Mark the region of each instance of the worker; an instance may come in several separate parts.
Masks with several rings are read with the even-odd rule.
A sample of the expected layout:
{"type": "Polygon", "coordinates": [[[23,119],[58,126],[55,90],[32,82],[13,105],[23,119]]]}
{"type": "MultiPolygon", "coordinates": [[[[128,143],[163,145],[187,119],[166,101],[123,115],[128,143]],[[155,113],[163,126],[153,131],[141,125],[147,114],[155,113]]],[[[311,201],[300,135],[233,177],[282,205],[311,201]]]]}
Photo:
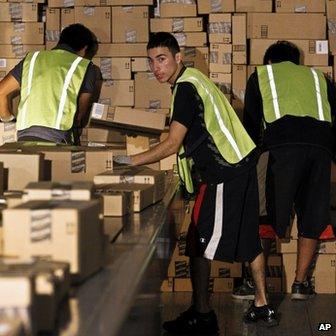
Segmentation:
{"type": "Polygon", "coordinates": [[[330,182],[331,164],[334,140],[335,94],[333,86],[320,70],[300,65],[300,52],[296,45],[286,41],[278,41],[269,47],[264,56],[264,65],[258,67],[248,80],[245,97],[244,116],[244,126],[255,143],[259,144],[261,149],[269,151],[266,181],[266,206],[269,219],[278,237],[283,238],[290,223],[291,214],[293,207],[297,215],[298,237],[298,251],[297,264],[294,281],[291,288],[291,299],[305,300],[314,295],[314,289],[308,277],[308,271],[314,255],[318,238],[326,228],[329,222],[330,182]]]}
{"type": "Polygon", "coordinates": [[[256,169],[257,153],[255,145],[243,127],[239,119],[224,95],[211,80],[195,68],[186,68],[183,64],[179,46],[174,36],[163,31],[152,35],[147,45],[147,52],[150,68],[159,83],[170,83],[173,95],[171,109],[171,121],[167,139],[148,151],[133,156],[116,156],[115,161],[122,164],[141,165],[156,162],[178,152],[178,165],[180,177],[189,193],[194,192],[196,188],[191,177],[191,164],[203,180],[198,189],[190,225],[188,230],[186,253],[190,258],[190,271],[193,290],[193,298],[191,307],[174,320],[164,322],[163,327],[167,332],[190,334],[212,334],[218,332],[217,314],[210,308],[209,286],[210,260],[235,261],[250,261],[254,280],[257,289],[254,302],[244,316],[244,322],[255,322],[262,319],[269,327],[278,324],[273,308],[267,303],[265,288],[264,261],[258,230],[258,195],[256,169]]]}
{"type": "Polygon", "coordinates": [[[62,31],[57,46],[51,50],[31,52],[27,54],[23,60],[18,63],[0,83],[0,117],[3,122],[14,121],[15,117],[10,110],[8,104],[9,97],[13,92],[20,91],[20,101],[17,116],[17,136],[19,141],[35,141],[42,140],[56,143],[71,144],[78,140],[79,130],[85,126],[88,121],[94,93],[97,88],[97,71],[90,60],[97,53],[98,45],[95,35],[87,28],[80,24],[72,24],[62,31]]]}

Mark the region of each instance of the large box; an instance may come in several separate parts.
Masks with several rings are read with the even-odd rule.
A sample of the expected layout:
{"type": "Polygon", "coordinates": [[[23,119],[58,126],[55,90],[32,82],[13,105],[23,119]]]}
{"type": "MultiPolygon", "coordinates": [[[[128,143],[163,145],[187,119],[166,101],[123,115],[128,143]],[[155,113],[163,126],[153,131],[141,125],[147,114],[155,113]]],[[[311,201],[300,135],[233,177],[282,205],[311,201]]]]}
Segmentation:
{"type": "Polygon", "coordinates": [[[272,0],[236,0],[236,12],[272,12],[272,0]]]}
{"type": "Polygon", "coordinates": [[[181,50],[183,62],[187,67],[191,67],[195,68],[199,70],[207,76],[208,76],[209,72],[209,48],[207,47],[187,47],[185,48],[181,48],[181,50]]]}
{"type": "Polygon", "coordinates": [[[1,30],[0,39],[0,44],[10,44],[14,45],[33,44],[44,44],[44,24],[41,22],[18,22],[14,23],[8,22],[0,22],[0,32],[1,30]]]}
{"type": "Polygon", "coordinates": [[[185,3],[181,2],[181,3],[176,2],[162,1],[160,4],[159,11],[160,15],[159,16],[163,18],[166,17],[195,17],[197,16],[196,5],[197,4],[189,3],[185,3]]]}
{"type": "Polygon", "coordinates": [[[102,265],[102,249],[103,235],[101,222],[99,221],[100,203],[98,200],[92,201],[31,201],[10,209],[3,210],[4,254],[21,258],[42,257],[48,257],[54,260],[64,261],[70,263],[70,271],[76,281],[81,280],[97,271],[102,265]]]}
{"type": "Polygon", "coordinates": [[[209,42],[212,43],[231,43],[232,41],[232,15],[230,14],[209,14],[208,30],[208,34],[209,42]]]}
{"type": "Polygon", "coordinates": [[[247,38],[257,38],[280,39],[284,40],[287,39],[305,39],[326,40],[326,17],[322,14],[294,14],[272,13],[249,13],[247,16],[248,30],[247,38]]]}
{"type": "Polygon", "coordinates": [[[101,90],[100,92],[99,103],[112,106],[126,106],[130,107],[134,106],[134,80],[105,80],[102,84],[101,90]]]}
{"type": "Polygon", "coordinates": [[[121,80],[119,79],[127,80],[131,80],[131,58],[103,57],[96,57],[92,60],[100,69],[104,80],[121,80]]]}
{"type": "Polygon", "coordinates": [[[149,5],[153,5],[153,0],[106,0],[107,4],[107,5],[114,6],[134,6],[149,5]]]}
{"type": "Polygon", "coordinates": [[[230,13],[235,11],[235,1],[233,0],[221,0],[217,1],[209,0],[198,0],[197,3],[198,14],[204,14],[217,13],[226,12],[230,13]]]}
{"type": "Polygon", "coordinates": [[[154,18],[150,19],[150,32],[158,32],[162,31],[171,32],[194,32],[203,30],[203,17],[194,17],[186,18],[183,17],[179,18],[154,18]]]}
{"type": "Polygon", "coordinates": [[[233,60],[232,58],[233,64],[247,64],[247,35],[246,28],[247,30],[246,14],[236,14],[232,16],[232,36],[233,60]]]}
{"type": "Polygon", "coordinates": [[[169,83],[160,84],[156,79],[153,73],[135,73],[135,108],[170,108],[171,102],[171,91],[169,83]]]}
{"type": "Polygon", "coordinates": [[[123,7],[112,7],[112,43],[135,43],[148,42],[149,32],[148,28],[149,24],[148,13],[148,6],[137,6],[135,7],[131,6],[123,7]]]}
{"type": "Polygon", "coordinates": [[[182,32],[178,33],[173,33],[173,34],[177,41],[180,47],[201,47],[206,45],[207,43],[207,36],[205,32],[182,32]]]}
{"type": "Polygon", "coordinates": [[[96,35],[99,42],[104,43],[111,43],[111,7],[75,7],[74,14],[75,22],[81,23],[91,30],[96,35]]]}
{"type": "Polygon", "coordinates": [[[120,43],[106,44],[104,43],[99,45],[99,48],[96,55],[98,57],[147,57],[146,43],[120,43]]]}
{"type": "Polygon", "coordinates": [[[321,293],[336,294],[336,254],[320,254],[317,258],[315,270],[315,290],[317,293],[321,293]]]}
{"type": "Polygon", "coordinates": [[[325,13],[326,8],[325,3],[325,1],[307,0],[276,0],[275,3],[275,8],[276,12],[282,12],[303,13],[325,13]]]}
{"type": "MultiPolygon", "coordinates": [[[[289,40],[293,43],[300,49],[302,57],[302,64],[306,65],[321,66],[328,66],[328,41],[324,40],[309,40],[289,40]]],[[[277,42],[277,40],[263,39],[250,39],[250,64],[254,64],[256,65],[263,64],[263,58],[266,51],[269,46],[277,42]]]]}
{"type": "Polygon", "coordinates": [[[92,108],[91,115],[91,124],[100,124],[112,127],[132,130],[136,130],[138,132],[145,132],[156,133],[160,132],[164,129],[166,117],[165,114],[148,112],[144,110],[122,107],[111,107],[107,105],[99,104],[95,103],[92,108]]]}
{"type": "Polygon", "coordinates": [[[165,191],[165,172],[151,169],[144,167],[139,166],[139,167],[134,166],[132,167],[123,168],[119,168],[98,175],[94,177],[94,183],[98,185],[103,184],[128,183],[154,184],[154,194],[153,203],[155,203],[163,198],[165,191]]]}
{"type": "Polygon", "coordinates": [[[209,64],[209,68],[210,72],[227,73],[231,73],[232,71],[232,44],[210,44],[209,64]]]}
{"type": "Polygon", "coordinates": [[[326,9],[327,17],[328,19],[332,18],[336,18],[336,0],[327,0],[326,3],[326,9]]]}
{"type": "Polygon", "coordinates": [[[37,22],[38,20],[38,5],[36,4],[20,3],[3,3],[5,4],[1,4],[0,19],[0,21],[10,21],[31,22],[37,22]]]}

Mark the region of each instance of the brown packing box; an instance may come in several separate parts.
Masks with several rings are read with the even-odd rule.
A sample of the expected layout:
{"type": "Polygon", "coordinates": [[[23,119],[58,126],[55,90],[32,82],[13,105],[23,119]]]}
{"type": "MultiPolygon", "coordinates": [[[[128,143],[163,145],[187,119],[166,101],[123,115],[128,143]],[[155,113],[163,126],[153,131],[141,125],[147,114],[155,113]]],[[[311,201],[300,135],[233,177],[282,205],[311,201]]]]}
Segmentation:
{"type": "Polygon", "coordinates": [[[233,47],[232,45],[233,51],[233,64],[247,64],[247,47],[246,43],[247,35],[247,29],[246,14],[236,14],[232,16],[232,41],[233,47]]]}
{"type": "Polygon", "coordinates": [[[170,108],[171,102],[171,91],[169,83],[160,84],[156,79],[153,73],[141,72],[135,74],[135,108],[170,108]]]}
{"type": "Polygon", "coordinates": [[[115,148],[115,152],[123,151],[125,142],[126,142],[125,135],[118,131],[106,129],[107,128],[87,127],[83,129],[81,136],[81,141],[84,141],[92,143],[98,143],[115,144],[120,144],[120,149],[115,148]]]}
{"type": "Polygon", "coordinates": [[[148,42],[149,32],[148,6],[127,6],[121,7],[112,7],[112,43],[135,43],[148,42]]]}
{"type": "Polygon", "coordinates": [[[46,29],[45,33],[46,41],[51,42],[55,42],[55,43],[59,40],[61,28],[61,11],[60,9],[52,8],[48,8],[46,11],[46,29]]]}
{"type": "Polygon", "coordinates": [[[272,12],[272,0],[236,0],[236,12],[272,12]]]}
{"type": "Polygon", "coordinates": [[[131,211],[138,212],[142,211],[145,208],[153,204],[154,196],[154,185],[148,184],[140,184],[136,183],[132,184],[126,183],[120,183],[118,184],[112,184],[101,186],[97,186],[97,191],[104,189],[100,192],[103,198],[104,208],[104,216],[121,216],[131,211]],[[123,200],[119,199],[122,195],[123,200]],[[118,199],[119,204],[116,204],[118,199]],[[123,203],[122,205],[121,200],[123,203]]]}
{"type": "Polygon", "coordinates": [[[105,80],[102,85],[100,94],[99,101],[102,104],[113,106],[126,106],[130,107],[134,106],[134,80],[105,80]]]}
{"type": "Polygon", "coordinates": [[[22,153],[10,152],[0,152],[0,162],[3,162],[3,166],[5,169],[5,190],[23,190],[27,183],[34,181],[36,182],[45,180],[49,174],[44,158],[43,154],[22,153]]]}
{"type": "Polygon", "coordinates": [[[98,41],[102,43],[111,43],[111,7],[75,7],[74,12],[75,23],[81,23],[94,32],[97,37],[98,41]]]}
{"type": "MultiPolygon", "coordinates": [[[[15,3],[19,3],[23,1],[21,0],[9,0],[7,1],[1,1],[4,2],[15,3]]],[[[29,1],[31,3],[44,3],[47,1],[43,0],[31,0],[33,1],[29,1]]],[[[27,2],[29,2],[27,1],[25,1],[27,2]]]]}
{"type": "Polygon", "coordinates": [[[234,12],[235,10],[235,1],[233,0],[221,0],[217,1],[209,0],[198,0],[197,2],[197,6],[198,14],[208,14],[212,13],[229,12],[234,12]]]}
{"type": "MultiPolygon", "coordinates": [[[[328,40],[289,40],[293,43],[300,49],[302,56],[302,64],[306,65],[323,66],[328,66],[328,40]]],[[[256,65],[263,64],[263,58],[266,51],[268,47],[277,41],[272,39],[250,39],[250,64],[254,64],[256,65]]]]}
{"type": "Polygon", "coordinates": [[[179,33],[173,33],[173,34],[177,41],[180,47],[201,47],[206,45],[207,43],[207,34],[204,32],[183,32],[179,33]]]}
{"type": "MultiPolygon", "coordinates": [[[[18,64],[20,60],[15,58],[0,58],[0,79],[4,77],[14,68],[16,64],[18,64]]],[[[1,130],[4,128],[2,125],[1,130]]],[[[14,123],[9,123],[12,124],[14,123]]]]}
{"type": "Polygon", "coordinates": [[[195,68],[199,70],[203,73],[208,76],[209,72],[209,48],[207,47],[184,47],[186,48],[181,48],[181,50],[183,62],[187,67],[191,67],[195,68]]]}
{"type": "Polygon", "coordinates": [[[121,190],[117,188],[113,188],[113,184],[109,185],[101,185],[96,188],[96,195],[101,197],[103,202],[103,216],[122,216],[132,211],[134,207],[133,198],[132,192],[128,190],[121,190]]]}
{"type": "Polygon", "coordinates": [[[153,5],[153,0],[105,0],[107,1],[107,5],[114,6],[134,6],[149,5],[153,5]]]}
{"type": "Polygon", "coordinates": [[[107,0],[74,0],[74,5],[75,7],[82,6],[107,6],[107,0]]]}
{"type": "Polygon", "coordinates": [[[0,329],[5,330],[3,334],[3,336],[20,336],[24,335],[24,329],[23,324],[20,318],[18,317],[0,317],[0,329]]]}
{"type": "Polygon", "coordinates": [[[227,73],[231,73],[232,69],[232,44],[210,44],[209,64],[209,68],[210,72],[227,73]]]}
{"type": "Polygon", "coordinates": [[[92,199],[94,183],[87,181],[57,182],[43,181],[41,182],[32,182],[28,183],[24,190],[23,201],[40,200],[88,200],[92,199]]]}
{"type": "Polygon", "coordinates": [[[222,73],[216,72],[218,73],[212,72],[209,75],[209,77],[219,88],[224,94],[229,94],[231,93],[232,79],[232,74],[230,73],[222,73]]]}
{"type": "Polygon", "coordinates": [[[71,24],[75,23],[75,13],[74,8],[62,8],[61,11],[61,29],[63,29],[71,24]]]}
{"type": "Polygon", "coordinates": [[[126,139],[126,151],[127,155],[134,155],[148,150],[160,142],[160,138],[158,137],[138,136],[132,137],[134,136],[127,136],[126,139]]]}
{"type": "Polygon", "coordinates": [[[82,280],[97,271],[102,265],[102,241],[103,235],[101,222],[99,221],[100,203],[98,200],[92,201],[32,201],[22,204],[15,208],[3,210],[4,250],[4,255],[17,256],[21,258],[28,258],[41,256],[70,263],[70,273],[75,276],[76,281],[82,280]]]}
{"type": "Polygon", "coordinates": [[[22,3],[5,3],[1,5],[0,17],[0,21],[10,21],[31,22],[37,22],[38,20],[38,5],[36,4],[22,3]]]}
{"type": "Polygon", "coordinates": [[[325,13],[326,8],[325,3],[325,1],[307,0],[276,0],[275,3],[275,11],[278,12],[282,12],[303,13],[325,13]]]}
{"type": "Polygon", "coordinates": [[[232,15],[228,13],[229,14],[209,14],[208,30],[208,34],[209,42],[212,43],[226,43],[230,44],[232,41],[232,15]]]}
{"type": "Polygon", "coordinates": [[[194,17],[186,18],[188,17],[183,17],[179,18],[154,18],[150,19],[150,32],[158,32],[162,31],[171,32],[195,32],[203,30],[203,17],[194,17]]]}
{"type": "Polygon", "coordinates": [[[336,254],[319,254],[317,258],[316,264],[315,279],[315,290],[317,293],[336,294],[336,254]]]}
{"type": "Polygon", "coordinates": [[[0,31],[2,32],[0,35],[0,44],[16,44],[20,45],[25,44],[44,44],[44,23],[40,22],[0,22],[0,31]]]}
{"type": "Polygon", "coordinates": [[[51,8],[64,8],[73,7],[74,5],[74,0],[48,0],[48,7],[51,8]]]}
{"type": "Polygon", "coordinates": [[[95,57],[92,61],[100,68],[102,75],[103,79],[108,80],[108,79],[112,80],[121,80],[119,79],[130,80],[131,78],[131,62],[130,58],[102,57],[95,57]]]}
{"type": "Polygon", "coordinates": [[[250,38],[286,39],[305,39],[326,40],[326,17],[322,14],[304,14],[306,13],[296,14],[270,13],[249,13],[247,16],[247,37],[250,38]]]}
{"type": "Polygon", "coordinates": [[[246,85],[247,69],[246,65],[233,65],[232,68],[232,93],[234,98],[240,100],[242,104],[244,102],[245,91],[246,85]]]}
{"type": "Polygon", "coordinates": [[[137,167],[133,167],[123,168],[118,168],[98,175],[94,177],[94,183],[98,185],[103,184],[129,183],[151,184],[154,185],[154,192],[153,203],[155,203],[163,198],[165,191],[165,172],[157,170],[150,169],[146,167],[137,167]]]}
{"type": "Polygon", "coordinates": [[[163,18],[167,17],[171,18],[172,17],[197,17],[196,4],[191,3],[185,4],[186,3],[166,2],[162,1],[160,4],[159,11],[160,15],[159,16],[163,18]]]}
{"type": "Polygon", "coordinates": [[[96,57],[147,57],[146,44],[147,43],[115,43],[113,44],[100,44],[97,52],[96,57]]]}
{"type": "Polygon", "coordinates": [[[33,51],[44,50],[46,46],[42,45],[38,45],[34,44],[35,45],[12,44],[14,45],[8,44],[0,44],[0,57],[3,58],[17,58],[21,59],[22,58],[29,52],[33,51]]]}
{"type": "Polygon", "coordinates": [[[327,0],[326,3],[326,11],[327,17],[328,19],[332,18],[336,18],[336,0],[327,0]]]}
{"type": "Polygon", "coordinates": [[[148,112],[144,110],[140,109],[136,109],[124,107],[111,107],[107,105],[99,104],[95,103],[92,108],[91,115],[91,124],[99,123],[99,124],[113,127],[125,129],[125,128],[137,131],[138,132],[145,132],[156,133],[160,132],[164,129],[166,118],[165,114],[148,112]]]}
{"type": "Polygon", "coordinates": [[[131,68],[132,72],[143,72],[150,71],[150,68],[148,63],[148,59],[145,57],[135,57],[131,58],[131,68]]]}
{"type": "Polygon", "coordinates": [[[8,122],[10,123],[0,123],[0,145],[2,145],[5,143],[13,142],[17,141],[17,134],[16,127],[16,123],[12,122],[8,122]]]}

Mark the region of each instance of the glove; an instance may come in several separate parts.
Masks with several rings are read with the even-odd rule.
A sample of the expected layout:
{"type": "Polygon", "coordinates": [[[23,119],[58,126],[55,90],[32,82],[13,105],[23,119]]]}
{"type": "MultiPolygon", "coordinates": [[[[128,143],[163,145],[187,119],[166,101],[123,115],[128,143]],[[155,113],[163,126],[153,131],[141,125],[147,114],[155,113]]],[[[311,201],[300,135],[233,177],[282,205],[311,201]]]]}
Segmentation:
{"type": "Polygon", "coordinates": [[[131,165],[132,163],[131,156],[123,155],[118,155],[113,157],[113,161],[118,164],[127,165],[131,165]]]}

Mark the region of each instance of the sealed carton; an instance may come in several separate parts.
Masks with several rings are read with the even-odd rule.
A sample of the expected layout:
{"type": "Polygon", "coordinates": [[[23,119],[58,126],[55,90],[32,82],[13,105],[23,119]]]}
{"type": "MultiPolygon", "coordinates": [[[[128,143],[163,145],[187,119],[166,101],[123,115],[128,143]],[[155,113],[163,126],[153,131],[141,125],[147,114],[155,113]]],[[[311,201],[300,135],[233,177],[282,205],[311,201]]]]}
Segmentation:
{"type": "Polygon", "coordinates": [[[150,19],[150,32],[158,32],[162,31],[171,32],[195,32],[203,30],[203,17],[183,17],[179,18],[156,18],[150,19]]]}
{"type": "Polygon", "coordinates": [[[0,31],[2,32],[0,35],[0,44],[10,44],[14,45],[33,44],[44,44],[44,24],[41,22],[0,22],[0,31]]]}
{"type": "Polygon", "coordinates": [[[276,12],[298,13],[323,13],[324,15],[326,8],[325,3],[324,1],[308,0],[277,0],[275,4],[275,8],[276,12]]]}
{"type": "Polygon", "coordinates": [[[105,80],[102,84],[99,100],[99,103],[112,106],[126,106],[130,107],[134,106],[134,80],[105,80]]]}
{"type": "Polygon", "coordinates": [[[206,45],[207,43],[207,37],[205,32],[182,32],[178,33],[173,33],[173,34],[177,41],[180,47],[201,47],[206,45]]]}
{"type": "Polygon", "coordinates": [[[211,44],[210,46],[209,63],[209,68],[210,72],[227,73],[231,73],[232,69],[232,44],[211,44]]]}
{"type": "Polygon", "coordinates": [[[209,14],[208,32],[209,42],[212,43],[226,43],[230,44],[232,40],[232,23],[231,14],[209,14]]]}
{"type": "Polygon", "coordinates": [[[209,48],[207,47],[184,47],[186,48],[181,48],[181,50],[183,62],[187,67],[191,67],[195,68],[199,70],[203,73],[208,76],[209,72],[209,48]]]}
{"type": "Polygon", "coordinates": [[[235,1],[233,0],[221,0],[217,1],[209,0],[198,0],[197,2],[197,6],[198,14],[202,14],[219,13],[226,12],[231,13],[235,11],[235,1]]]}
{"type": "Polygon", "coordinates": [[[178,2],[168,1],[163,0],[160,4],[159,11],[159,16],[163,18],[167,17],[171,18],[172,17],[195,17],[197,16],[197,12],[196,5],[195,3],[185,1],[185,4],[182,0],[182,2],[178,2]]]}
{"type": "Polygon", "coordinates": [[[272,0],[236,0],[236,12],[272,12],[272,0]]]}

